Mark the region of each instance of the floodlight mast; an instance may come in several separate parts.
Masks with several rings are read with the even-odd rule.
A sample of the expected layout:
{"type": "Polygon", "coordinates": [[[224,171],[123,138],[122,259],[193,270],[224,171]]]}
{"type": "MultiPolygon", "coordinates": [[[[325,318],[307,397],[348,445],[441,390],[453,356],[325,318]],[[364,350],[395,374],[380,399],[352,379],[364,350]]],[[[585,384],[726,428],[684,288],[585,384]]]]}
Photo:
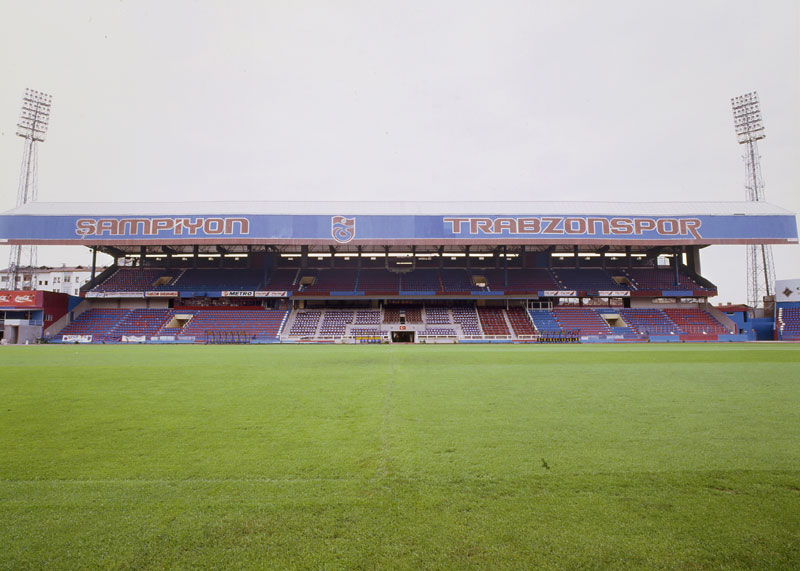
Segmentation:
{"type": "MultiPolygon", "coordinates": [[[[743,158],[746,168],[746,177],[745,184],[748,200],[756,202],[765,201],[764,185],[762,177],[757,141],[765,138],[758,94],[754,91],[731,99],[734,121],[734,126],[739,144],[747,145],[743,158]]],[[[774,291],[775,274],[771,246],[767,245],[747,245],[748,305],[755,308],[764,306],[764,297],[771,295],[774,291]]]]}
{"type": "MultiPolygon", "coordinates": [[[[16,134],[25,140],[22,161],[16,206],[36,201],[38,197],[38,142],[44,142],[49,124],[52,97],[45,93],[26,88],[23,98],[22,106],[16,134]]],[[[35,245],[25,246],[13,245],[11,249],[9,260],[7,285],[9,289],[35,289],[34,269],[37,264],[37,250],[35,245]],[[29,277],[26,287],[25,274],[21,272],[23,261],[27,263],[29,277]]]]}

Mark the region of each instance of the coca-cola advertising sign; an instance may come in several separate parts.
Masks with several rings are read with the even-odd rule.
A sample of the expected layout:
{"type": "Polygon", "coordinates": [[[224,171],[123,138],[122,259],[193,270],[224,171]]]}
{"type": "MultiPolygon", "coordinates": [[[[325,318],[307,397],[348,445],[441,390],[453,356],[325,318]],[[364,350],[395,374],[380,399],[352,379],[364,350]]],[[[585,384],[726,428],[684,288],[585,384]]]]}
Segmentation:
{"type": "Polygon", "coordinates": [[[32,308],[41,306],[41,301],[40,303],[38,292],[3,291],[0,291],[0,307],[27,308],[32,308]]]}

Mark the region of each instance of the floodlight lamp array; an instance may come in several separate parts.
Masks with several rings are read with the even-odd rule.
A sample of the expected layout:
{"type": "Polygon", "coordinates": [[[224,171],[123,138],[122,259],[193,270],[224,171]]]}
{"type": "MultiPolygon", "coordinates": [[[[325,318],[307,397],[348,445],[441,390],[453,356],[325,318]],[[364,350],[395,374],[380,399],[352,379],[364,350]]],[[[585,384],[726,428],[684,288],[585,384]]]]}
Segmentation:
{"type": "Polygon", "coordinates": [[[41,142],[45,140],[47,130],[49,122],[50,111],[52,102],[52,96],[45,93],[30,89],[26,89],[24,94],[18,127],[16,134],[21,137],[41,142]]]}
{"type": "Polygon", "coordinates": [[[758,96],[757,92],[752,92],[731,99],[734,121],[734,126],[739,144],[755,141],[765,138],[764,129],[758,96]]]}

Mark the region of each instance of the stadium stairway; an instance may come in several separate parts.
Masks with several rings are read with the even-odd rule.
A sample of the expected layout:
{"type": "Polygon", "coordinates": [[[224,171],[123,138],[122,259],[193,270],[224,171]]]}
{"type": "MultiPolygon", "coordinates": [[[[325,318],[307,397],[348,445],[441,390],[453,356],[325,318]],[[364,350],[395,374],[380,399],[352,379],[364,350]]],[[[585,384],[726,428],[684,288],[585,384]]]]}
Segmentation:
{"type": "Polygon", "coordinates": [[[509,308],[505,311],[507,321],[515,338],[523,338],[532,336],[536,334],[536,330],[529,314],[524,308],[519,306],[509,308]]]}

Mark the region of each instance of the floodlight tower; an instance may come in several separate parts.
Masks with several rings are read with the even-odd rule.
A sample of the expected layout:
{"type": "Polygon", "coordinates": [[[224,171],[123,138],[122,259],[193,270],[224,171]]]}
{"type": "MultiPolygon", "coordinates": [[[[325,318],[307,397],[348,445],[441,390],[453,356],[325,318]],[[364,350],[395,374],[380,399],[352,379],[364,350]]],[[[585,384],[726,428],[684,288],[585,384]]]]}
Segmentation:
{"type": "MultiPolygon", "coordinates": [[[[746,145],[743,157],[746,168],[746,177],[745,184],[748,201],[765,201],[764,185],[761,174],[760,158],[757,141],[765,137],[758,95],[755,91],[731,99],[735,129],[739,144],[746,145]]],[[[771,245],[747,245],[748,304],[752,307],[763,307],[763,298],[774,293],[775,273],[771,245]]]]}
{"type": "MultiPolygon", "coordinates": [[[[16,206],[20,206],[38,199],[38,142],[44,142],[49,122],[52,96],[32,89],[26,89],[23,97],[22,108],[16,134],[25,140],[16,206]]],[[[30,289],[35,289],[34,269],[37,264],[37,253],[36,246],[25,246],[13,245],[11,249],[8,271],[8,289],[24,288],[24,282],[18,284],[18,277],[24,261],[29,267],[30,289]]]]}

